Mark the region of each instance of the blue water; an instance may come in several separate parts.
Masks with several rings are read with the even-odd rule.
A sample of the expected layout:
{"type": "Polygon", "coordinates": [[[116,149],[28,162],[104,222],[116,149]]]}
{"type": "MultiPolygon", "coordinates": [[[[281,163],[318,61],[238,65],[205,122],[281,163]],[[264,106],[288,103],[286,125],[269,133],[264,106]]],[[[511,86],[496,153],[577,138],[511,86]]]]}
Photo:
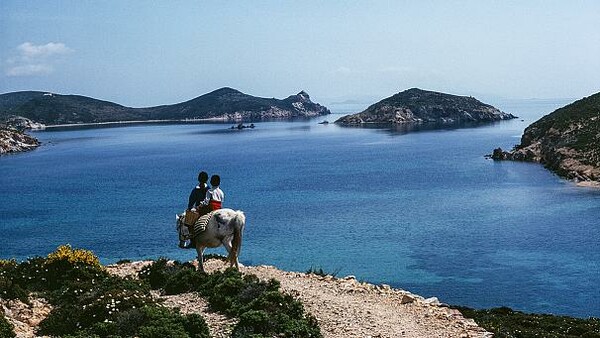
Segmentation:
{"type": "Polygon", "coordinates": [[[375,283],[386,283],[426,296],[437,296],[443,302],[480,308],[507,306],[524,311],[600,317],[600,220],[600,190],[578,188],[534,164],[488,161],[483,156],[499,145],[506,149],[517,143],[525,126],[563,103],[501,105],[500,107],[523,118],[482,127],[405,133],[389,130],[344,128],[333,125],[317,125],[318,121],[257,123],[255,130],[228,130],[229,125],[209,124],[127,126],[115,128],[55,130],[35,133],[45,146],[31,152],[0,158],[0,257],[21,259],[34,255],[45,255],[62,243],[92,249],[106,264],[124,258],[133,259],[167,257],[184,260],[194,259],[195,252],[177,249],[174,214],[183,210],[199,169],[221,174],[226,206],[246,211],[247,223],[241,259],[244,264],[265,264],[302,272],[313,266],[375,283]]]}

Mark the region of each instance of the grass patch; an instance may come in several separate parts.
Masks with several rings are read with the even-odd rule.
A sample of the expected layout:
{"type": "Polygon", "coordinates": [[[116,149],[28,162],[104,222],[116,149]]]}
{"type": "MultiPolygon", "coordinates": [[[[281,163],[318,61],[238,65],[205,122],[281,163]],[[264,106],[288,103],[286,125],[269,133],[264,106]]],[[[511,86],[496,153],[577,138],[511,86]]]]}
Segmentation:
{"type": "Polygon", "coordinates": [[[583,319],[564,316],[560,316],[544,314],[531,314],[515,311],[507,307],[503,307],[484,310],[477,310],[465,307],[456,307],[465,317],[474,319],[476,323],[488,331],[493,332],[495,338],[519,338],[534,337],[557,338],[572,338],[577,337],[596,338],[600,338],[600,318],[594,318],[583,319]]]}

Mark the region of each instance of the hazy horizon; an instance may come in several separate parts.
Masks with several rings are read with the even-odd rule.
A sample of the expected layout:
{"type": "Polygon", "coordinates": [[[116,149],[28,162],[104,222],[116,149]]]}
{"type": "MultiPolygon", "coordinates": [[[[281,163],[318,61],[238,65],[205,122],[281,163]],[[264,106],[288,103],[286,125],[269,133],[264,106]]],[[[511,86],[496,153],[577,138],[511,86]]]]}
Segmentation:
{"type": "Polygon", "coordinates": [[[133,1],[92,3],[72,1],[24,2],[0,1],[0,93],[27,90],[83,95],[134,107],[151,106],[185,101],[222,87],[231,87],[254,96],[282,98],[306,90],[313,100],[325,104],[354,100],[366,104],[413,87],[459,95],[471,95],[481,100],[506,99],[547,99],[580,98],[600,91],[600,30],[596,27],[600,13],[600,3],[595,1],[563,2],[559,1],[493,2],[463,1],[458,4],[439,1],[423,3],[385,1],[317,2],[259,1],[150,3],[133,1]]]}

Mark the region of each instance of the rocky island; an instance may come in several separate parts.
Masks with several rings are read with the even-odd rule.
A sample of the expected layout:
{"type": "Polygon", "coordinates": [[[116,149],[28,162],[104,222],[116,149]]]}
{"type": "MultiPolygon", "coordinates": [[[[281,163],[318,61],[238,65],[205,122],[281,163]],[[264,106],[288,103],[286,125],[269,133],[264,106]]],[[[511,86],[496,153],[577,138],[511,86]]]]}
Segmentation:
{"type": "Polygon", "coordinates": [[[454,124],[473,122],[489,122],[517,118],[511,114],[507,114],[492,106],[481,102],[472,97],[452,95],[443,93],[413,88],[396,94],[380,101],[370,106],[365,110],[359,113],[345,116],[334,122],[341,125],[356,126],[368,124],[419,124],[423,123],[454,124]]]}
{"type": "Polygon", "coordinates": [[[231,88],[222,88],[187,101],[176,104],[142,108],[133,108],[120,105],[115,103],[78,95],[64,95],[34,91],[8,93],[0,95],[0,119],[9,116],[18,116],[27,118],[35,122],[48,125],[81,124],[133,121],[168,121],[197,120],[252,121],[272,119],[283,119],[306,118],[330,114],[327,108],[311,101],[309,95],[303,91],[283,99],[254,97],[231,88]]]}
{"type": "Polygon", "coordinates": [[[600,92],[593,95],[574,102],[543,117],[525,129],[521,139],[521,143],[508,152],[498,147],[490,157],[495,160],[509,160],[541,163],[547,168],[562,177],[574,180],[584,185],[593,185],[600,186],[600,92]]]}

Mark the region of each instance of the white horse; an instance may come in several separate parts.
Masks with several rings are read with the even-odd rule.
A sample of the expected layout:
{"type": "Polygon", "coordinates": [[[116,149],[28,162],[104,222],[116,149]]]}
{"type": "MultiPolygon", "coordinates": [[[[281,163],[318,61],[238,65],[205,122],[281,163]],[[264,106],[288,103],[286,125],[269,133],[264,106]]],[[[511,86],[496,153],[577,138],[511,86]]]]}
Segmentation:
{"type": "MultiPolygon", "coordinates": [[[[203,262],[203,252],[205,248],[214,248],[223,245],[228,253],[228,260],[231,266],[234,266],[239,269],[238,257],[241,249],[243,231],[245,224],[245,216],[242,211],[229,209],[219,209],[214,212],[207,225],[205,230],[196,234],[192,234],[192,242],[197,251],[198,267],[199,271],[204,271],[203,262]]],[[[176,215],[178,234],[183,224],[183,215],[176,215]]]]}

